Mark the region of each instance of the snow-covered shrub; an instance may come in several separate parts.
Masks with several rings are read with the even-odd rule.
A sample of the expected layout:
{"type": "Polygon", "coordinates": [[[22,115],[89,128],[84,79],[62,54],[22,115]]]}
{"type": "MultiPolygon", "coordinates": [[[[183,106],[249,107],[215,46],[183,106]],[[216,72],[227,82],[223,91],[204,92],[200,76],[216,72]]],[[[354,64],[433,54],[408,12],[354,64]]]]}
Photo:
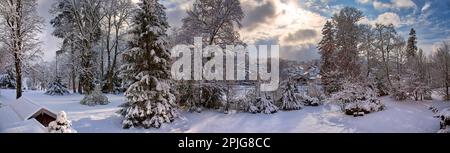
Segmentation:
{"type": "Polygon", "coordinates": [[[372,84],[375,88],[374,87],[374,92],[376,92],[379,97],[383,96],[388,95],[390,90],[388,86],[386,84],[387,81],[383,80],[382,77],[378,76],[374,76],[376,77],[370,82],[374,82],[372,84]]]}
{"type": "Polygon", "coordinates": [[[376,94],[372,88],[362,85],[358,83],[352,83],[347,81],[342,84],[342,90],[332,95],[331,100],[337,102],[341,107],[341,109],[345,114],[358,116],[366,114],[383,110],[386,106],[380,102],[377,98],[376,94]]]}
{"type": "Polygon", "coordinates": [[[57,118],[55,121],[50,122],[47,128],[49,133],[76,133],[77,131],[71,128],[71,121],[67,119],[66,113],[63,111],[62,111],[58,113],[57,118]]]}
{"type": "Polygon", "coordinates": [[[442,99],[446,101],[449,101],[450,99],[450,95],[447,94],[447,90],[444,88],[446,87],[442,88],[439,88],[434,91],[436,91],[438,95],[442,96],[442,99]]]}
{"type": "Polygon", "coordinates": [[[297,110],[301,109],[303,105],[302,104],[295,94],[297,91],[297,90],[293,82],[289,80],[282,83],[281,92],[281,97],[278,101],[278,107],[282,110],[297,110]]]}
{"type": "Polygon", "coordinates": [[[218,84],[202,84],[201,91],[199,87],[197,83],[189,82],[187,83],[179,83],[177,87],[177,99],[179,104],[187,109],[191,112],[202,112],[203,108],[212,109],[218,109],[225,106],[225,92],[224,87],[218,84]],[[200,92],[202,93],[200,97],[200,92]]]}
{"type": "Polygon", "coordinates": [[[45,93],[45,94],[53,96],[57,95],[61,95],[59,96],[70,94],[70,92],[68,91],[66,86],[62,84],[60,78],[58,78],[53,81],[55,82],[49,83],[48,89],[45,93]]]}
{"type": "Polygon", "coordinates": [[[391,97],[398,101],[402,101],[407,99],[408,97],[408,95],[406,91],[402,89],[398,88],[394,89],[391,92],[391,97]]]}
{"type": "Polygon", "coordinates": [[[323,92],[316,83],[309,83],[308,86],[307,94],[309,97],[319,99],[317,100],[322,101],[326,98],[323,92]]]}
{"type": "Polygon", "coordinates": [[[9,89],[14,89],[16,86],[16,82],[14,76],[13,77],[12,73],[8,73],[4,74],[0,74],[0,88],[9,89]]]}
{"type": "Polygon", "coordinates": [[[309,96],[308,94],[302,93],[296,93],[296,97],[301,101],[304,106],[317,106],[321,105],[321,102],[319,98],[309,96]]]}
{"type": "Polygon", "coordinates": [[[101,86],[97,84],[93,92],[90,94],[84,97],[82,101],[80,103],[84,105],[92,106],[99,105],[106,105],[110,103],[107,97],[104,95],[103,94],[101,90],[101,86]]]}
{"type": "Polygon", "coordinates": [[[256,100],[256,104],[255,106],[258,111],[258,112],[266,114],[270,114],[275,113],[278,111],[278,107],[274,105],[274,103],[273,99],[269,96],[264,96],[260,97],[257,97],[256,100]]]}
{"type": "Polygon", "coordinates": [[[238,105],[238,109],[244,112],[257,113],[258,113],[259,110],[258,109],[255,105],[256,101],[256,94],[254,90],[250,90],[245,93],[245,96],[238,99],[237,100],[238,105]]]}
{"type": "Polygon", "coordinates": [[[445,129],[441,129],[436,133],[450,133],[448,129],[447,128],[445,129]]]}
{"type": "Polygon", "coordinates": [[[429,106],[429,108],[428,109],[432,111],[434,113],[438,113],[439,112],[438,108],[437,108],[434,106],[429,106]]]}
{"type": "Polygon", "coordinates": [[[431,95],[432,91],[429,86],[422,82],[414,82],[412,86],[408,86],[407,88],[409,95],[410,93],[411,98],[417,101],[428,100],[432,100],[431,95]]]}
{"type": "Polygon", "coordinates": [[[223,86],[217,83],[213,83],[209,84],[203,84],[202,89],[202,100],[201,98],[202,105],[203,107],[213,109],[218,109],[223,106],[225,105],[225,90],[223,86]]]}
{"type": "Polygon", "coordinates": [[[330,72],[322,74],[323,75],[321,79],[323,85],[324,91],[327,95],[334,93],[340,90],[342,85],[342,76],[343,76],[342,72],[340,72],[336,70],[330,72]]]}
{"type": "Polygon", "coordinates": [[[432,91],[428,84],[424,81],[422,77],[416,76],[418,75],[414,72],[408,72],[411,74],[406,75],[398,82],[394,84],[395,88],[393,90],[393,97],[398,100],[405,100],[409,98],[410,99],[417,101],[427,100],[431,100],[432,98],[431,97],[432,91]]]}
{"type": "Polygon", "coordinates": [[[251,90],[247,92],[245,97],[238,100],[238,105],[239,109],[245,112],[254,113],[261,113],[270,114],[275,113],[277,112],[279,108],[275,105],[273,99],[269,96],[263,96],[259,97],[254,90],[251,90]]]}
{"type": "Polygon", "coordinates": [[[440,129],[446,129],[449,124],[450,126],[450,108],[449,108],[439,111],[438,115],[436,116],[439,117],[440,121],[440,129]]]}
{"type": "Polygon", "coordinates": [[[198,112],[200,113],[202,108],[200,99],[198,98],[200,97],[198,93],[199,89],[198,87],[194,85],[194,82],[188,82],[185,81],[181,82],[177,82],[176,85],[176,91],[174,94],[178,97],[176,100],[181,109],[186,109],[191,112],[198,112]]]}

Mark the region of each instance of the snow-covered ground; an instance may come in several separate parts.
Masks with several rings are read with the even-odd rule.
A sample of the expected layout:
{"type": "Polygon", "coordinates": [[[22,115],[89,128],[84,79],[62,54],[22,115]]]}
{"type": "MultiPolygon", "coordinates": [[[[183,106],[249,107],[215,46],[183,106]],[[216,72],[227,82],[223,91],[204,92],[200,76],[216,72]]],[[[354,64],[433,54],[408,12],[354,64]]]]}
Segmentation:
{"type": "MultiPolygon", "coordinates": [[[[183,112],[181,118],[176,120],[173,124],[166,124],[160,129],[133,129],[125,130],[121,128],[121,116],[116,113],[118,106],[124,102],[124,97],[116,95],[107,95],[111,103],[107,105],[91,107],[79,104],[83,96],[75,94],[67,96],[49,96],[37,91],[25,91],[24,96],[56,112],[61,111],[65,111],[69,119],[72,120],[73,128],[82,133],[87,132],[103,133],[140,132],[148,133],[155,132],[220,132],[226,133],[230,132],[245,133],[249,132],[254,133],[337,133],[345,132],[384,133],[436,133],[439,129],[439,120],[433,117],[433,112],[427,108],[430,106],[434,106],[439,109],[450,107],[450,102],[443,102],[439,100],[420,102],[404,101],[406,102],[394,102],[390,97],[381,97],[382,102],[386,104],[387,109],[383,111],[356,118],[351,116],[347,116],[340,112],[338,107],[330,104],[317,107],[307,107],[301,110],[285,112],[283,111],[271,115],[261,114],[237,113],[225,114],[213,111],[205,111],[201,113],[195,113],[183,112]]],[[[15,98],[15,90],[2,90],[0,93],[0,101],[5,103],[15,98]]],[[[436,95],[434,98],[439,99],[436,95]]]]}

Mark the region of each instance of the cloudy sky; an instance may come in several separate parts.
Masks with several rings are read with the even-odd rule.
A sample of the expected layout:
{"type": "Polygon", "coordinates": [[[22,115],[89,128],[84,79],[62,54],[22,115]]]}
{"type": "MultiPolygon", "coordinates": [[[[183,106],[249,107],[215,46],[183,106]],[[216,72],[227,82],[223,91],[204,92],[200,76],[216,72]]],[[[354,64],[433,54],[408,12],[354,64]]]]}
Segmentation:
{"type": "MultiPolygon", "coordinates": [[[[245,18],[243,22],[244,27],[240,29],[240,33],[243,40],[250,44],[280,44],[281,57],[293,60],[305,60],[319,58],[316,47],[317,42],[320,41],[320,32],[325,22],[335,13],[345,6],[350,6],[355,7],[363,11],[365,16],[361,23],[371,24],[380,23],[392,23],[397,27],[399,34],[406,38],[411,27],[417,30],[419,45],[425,52],[432,52],[439,43],[445,40],[450,40],[450,1],[444,0],[240,0],[245,13],[245,18]]],[[[47,60],[54,58],[54,52],[60,47],[60,40],[51,36],[52,28],[48,23],[52,16],[48,11],[54,0],[38,0],[39,6],[39,12],[46,20],[46,27],[40,37],[43,42],[42,48],[45,53],[44,59],[47,60]]],[[[166,11],[171,27],[181,27],[181,20],[185,15],[185,11],[190,8],[193,0],[162,0],[162,3],[167,7],[166,11]]]]}

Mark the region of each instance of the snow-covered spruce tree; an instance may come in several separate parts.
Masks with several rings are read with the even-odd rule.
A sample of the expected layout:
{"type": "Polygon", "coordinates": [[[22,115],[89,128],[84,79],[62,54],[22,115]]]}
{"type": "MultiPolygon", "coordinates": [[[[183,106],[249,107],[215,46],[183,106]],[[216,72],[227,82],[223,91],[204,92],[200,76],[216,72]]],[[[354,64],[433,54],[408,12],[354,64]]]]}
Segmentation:
{"type": "Polygon", "coordinates": [[[61,95],[59,96],[70,94],[70,93],[65,85],[61,83],[61,79],[59,77],[57,78],[51,83],[49,83],[47,91],[46,90],[45,94],[53,96],[57,95],[61,95]]]}
{"type": "Polygon", "coordinates": [[[164,123],[170,123],[178,116],[177,105],[175,102],[175,97],[171,89],[171,81],[169,64],[171,59],[169,50],[166,47],[166,31],[169,26],[167,22],[167,18],[165,12],[165,7],[156,0],[144,0],[139,3],[139,8],[133,20],[133,24],[130,32],[132,37],[129,43],[131,49],[127,50],[123,55],[125,63],[122,68],[122,76],[127,82],[128,89],[125,91],[126,102],[120,112],[124,118],[123,122],[123,128],[138,127],[150,128],[151,127],[159,128],[164,123]]]}
{"type": "Polygon", "coordinates": [[[77,133],[77,131],[71,128],[71,121],[67,119],[66,113],[63,111],[62,111],[58,113],[57,118],[55,121],[50,122],[47,128],[49,133],[77,133]]]}
{"type": "Polygon", "coordinates": [[[377,98],[376,94],[370,86],[366,86],[362,84],[349,81],[345,81],[342,85],[342,90],[332,95],[330,100],[333,102],[337,102],[341,107],[341,109],[346,115],[362,116],[365,114],[384,110],[385,105],[380,102],[377,98]]]}
{"type": "Polygon", "coordinates": [[[418,49],[417,44],[417,38],[415,29],[412,28],[410,31],[409,36],[407,43],[407,47],[406,50],[407,56],[408,58],[415,57],[417,53],[418,49]]]}
{"type": "Polygon", "coordinates": [[[255,90],[250,90],[245,93],[246,96],[245,96],[238,100],[238,105],[239,109],[243,111],[244,112],[254,113],[258,113],[259,111],[257,107],[255,106],[256,100],[256,95],[255,90]]]}
{"type": "Polygon", "coordinates": [[[255,105],[258,111],[258,112],[266,114],[271,114],[276,113],[279,109],[275,104],[274,106],[274,101],[272,97],[265,95],[263,96],[257,97],[256,100],[255,105]]]}
{"type": "Polygon", "coordinates": [[[281,91],[281,97],[278,101],[278,108],[282,110],[297,110],[301,109],[303,105],[301,104],[300,100],[296,97],[295,93],[298,92],[295,90],[297,90],[293,82],[289,79],[288,80],[283,82],[282,84],[281,91]]]}
{"type": "Polygon", "coordinates": [[[110,103],[107,97],[104,95],[103,94],[101,90],[101,85],[97,84],[94,89],[94,91],[87,95],[82,99],[80,103],[84,105],[92,106],[99,105],[106,105],[110,103]]]}

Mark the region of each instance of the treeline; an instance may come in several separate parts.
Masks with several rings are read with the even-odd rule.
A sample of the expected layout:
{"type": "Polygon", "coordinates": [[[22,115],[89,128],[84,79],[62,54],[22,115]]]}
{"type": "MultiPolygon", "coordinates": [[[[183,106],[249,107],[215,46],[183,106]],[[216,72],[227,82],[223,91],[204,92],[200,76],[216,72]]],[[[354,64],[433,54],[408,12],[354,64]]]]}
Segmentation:
{"type": "Polygon", "coordinates": [[[332,17],[325,25],[322,31],[323,36],[318,46],[321,56],[321,66],[322,83],[327,94],[335,93],[342,90],[342,86],[343,82],[363,83],[374,89],[379,96],[390,95],[399,100],[404,100],[409,98],[415,100],[420,100],[431,99],[432,90],[435,89],[447,100],[449,100],[449,94],[448,90],[449,82],[449,53],[448,44],[444,42],[442,46],[435,52],[428,55],[421,49],[417,46],[417,37],[416,32],[412,27],[407,40],[398,34],[394,25],[377,24],[373,25],[360,24],[359,22],[363,17],[363,12],[355,8],[350,7],[346,7],[332,17]]]}

